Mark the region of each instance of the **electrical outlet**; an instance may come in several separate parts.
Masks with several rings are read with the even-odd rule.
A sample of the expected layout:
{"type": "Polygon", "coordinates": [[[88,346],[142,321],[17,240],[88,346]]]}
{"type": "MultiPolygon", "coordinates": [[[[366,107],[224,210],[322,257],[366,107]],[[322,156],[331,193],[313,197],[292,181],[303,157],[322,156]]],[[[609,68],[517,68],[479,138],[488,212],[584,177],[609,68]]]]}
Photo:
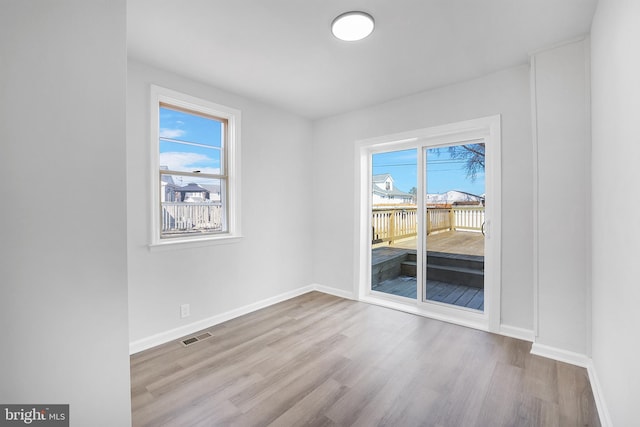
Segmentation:
{"type": "Polygon", "coordinates": [[[190,314],[190,305],[188,304],[182,304],[180,307],[180,312],[181,318],[185,318],[189,316],[190,314]]]}

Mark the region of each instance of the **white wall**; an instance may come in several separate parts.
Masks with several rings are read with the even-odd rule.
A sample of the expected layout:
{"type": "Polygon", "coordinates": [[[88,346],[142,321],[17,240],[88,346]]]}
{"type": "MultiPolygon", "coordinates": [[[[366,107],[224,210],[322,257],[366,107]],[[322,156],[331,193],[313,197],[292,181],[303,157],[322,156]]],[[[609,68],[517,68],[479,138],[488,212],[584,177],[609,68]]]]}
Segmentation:
{"type": "Polygon", "coordinates": [[[128,259],[129,271],[130,337],[132,342],[207,319],[213,316],[311,284],[311,216],[311,177],[310,173],[312,129],[310,121],[259,103],[154,68],[131,60],[128,68],[127,155],[128,259]],[[242,222],[243,240],[238,243],[196,248],[149,251],[150,190],[149,87],[151,83],[241,110],[242,116],[241,142],[242,222]],[[181,320],[179,306],[184,303],[190,304],[191,316],[181,320]]]}
{"type": "Polygon", "coordinates": [[[503,238],[502,247],[502,324],[529,330],[533,330],[532,225],[532,159],[529,84],[529,66],[522,66],[502,71],[474,80],[403,98],[377,106],[321,120],[315,123],[313,153],[314,193],[324,195],[313,202],[314,225],[313,234],[314,282],[351,292],[354,285],[354,270],[358,264],[354,250],[354,156],[354,144],[357,140],[498,114],[502,114],[502,199],[503,238]],[[339,188],[340,191],[327,192],[325,188],[339,188]]]}
{"type": "Polygon", "coordinates": [[[126,16],[125,1],[2,1],[0,13],[0,132],[2,145],[0,175],[0,223],[2,227],[0,267],[1,295],[0,302],[0,402],[26,404],[70,403],[71,426],[125,426],[130,424],[129,371],[127,320],[125,168],[126,16]]]}
{"type": "Polygon", "coordinates": [[[640,383],[639,344],[640,309],[639,262],[640,222],[637,214],[640,210],[640,198],[638,194],[638,160],[640,156],[640,139],[638,129],[640,117],[640,57],[639,53],[640,27],[640,2],[633,0],[600,0],[592,28],[592,128],[593,148],[592,171],[592,252],[593,266],[592,271],[593,303],[592,356],[613,425],[620,426],[638,425],[638,387],[640,383]]]}
{"type": "Polygon", "coordinates": [[[538,271],[538,305],[537,309],[538,325],[536,344],[583,355],[588,353],[589,318],[590,314],[588,296],[589,285],[590,203],[590,162],[588,49],[588,40],[580,40],[539,52],[532,57],[534,77],[534,110],[537,133],[537,151],[538,271]]]}

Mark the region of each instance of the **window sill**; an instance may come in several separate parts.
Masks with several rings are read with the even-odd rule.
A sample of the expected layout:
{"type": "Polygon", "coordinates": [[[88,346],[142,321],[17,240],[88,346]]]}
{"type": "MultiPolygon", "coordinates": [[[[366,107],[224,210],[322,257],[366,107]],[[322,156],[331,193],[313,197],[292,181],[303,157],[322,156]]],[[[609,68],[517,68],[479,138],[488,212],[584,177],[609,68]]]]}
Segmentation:
{"type": "Polygon", "coordinates": [[[154,252],[157,251],[172,250],[189,248],[213,246],[236,243],[242,239],[242,235],[224,235],[226,236],[221,236],[198,238],[183,239],[177,238],[176,239],[164,240],[154,243],[148,245],[150,251],[154,252]]]}

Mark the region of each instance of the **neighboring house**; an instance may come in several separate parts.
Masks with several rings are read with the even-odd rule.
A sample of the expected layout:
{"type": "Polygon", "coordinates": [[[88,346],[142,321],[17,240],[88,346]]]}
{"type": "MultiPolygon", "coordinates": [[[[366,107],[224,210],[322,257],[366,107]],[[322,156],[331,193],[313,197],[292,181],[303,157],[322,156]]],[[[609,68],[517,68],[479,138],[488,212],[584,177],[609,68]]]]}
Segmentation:
{"type": "Polygon", "coordinates": [[[200,186],[208,191],[209,193],[208,199],[214,202],[220,202],[221,200],[221,189],[219,184],[208,185],[202,184],[200,186]]]}
{"type": "Polygon", "coordinates": [[[195,183],[189,183],[188,185],[178,188],[175,192],[179,194],[178,200],[185,202],[193,203],[202,202],[209,200],[209,191],[201,186],[195,183]]]}
{"type": "MultiPolygon", "coordinates": [[[[180,186],[175,183],[172,175],[161,175],[161,202],[173,202],[178,200],[176,193],[180,186]]],[[[167,166],[161,166],[161,169],[167,170],[167,166]]]]}
{"type": "Polygon", "coordinates": [[[485,199],[484,195],[478,195],[456,190],[451,190],[444,193],[436,194],[426,194],[426,200],[427,206],[446,205],[474,205],[483,206],[485,199]]]}
{"type": "MultiPolygon", "coordinates": [[[[221,199],[221,194],[220,185],[216,184],[212,185],[201,185],[194,183],[190,183],[185,186],[176,184],[172,175],[161,175],[161,202],[184,202],[208,201],[219,202],[221,199]]],[[[160,170],[168,170],[167,166],[160,166],[160,170]]]]}
{"type": "Polygon", "coordinates": [[[401,204],[414,203],[414,195],[400,190],[395,187],[393,177],[389,174],[381,174],[372,176],[372,201],[373,205],[386,204],[401,204]]]}

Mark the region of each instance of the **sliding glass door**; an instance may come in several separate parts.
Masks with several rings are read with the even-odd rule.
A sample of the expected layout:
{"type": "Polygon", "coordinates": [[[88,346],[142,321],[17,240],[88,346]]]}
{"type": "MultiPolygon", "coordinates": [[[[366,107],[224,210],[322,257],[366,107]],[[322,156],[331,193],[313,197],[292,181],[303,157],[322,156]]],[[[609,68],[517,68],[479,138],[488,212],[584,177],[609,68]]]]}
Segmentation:
{"type": "Polygon", "coordinates": [[[421,146],[415,149],[386,151],[372,154],[370,183],[371,193],[371,291],[388,295],[416,300],[421,294],[421,301],[450,305],[454,307],[480,311],[484,311],[484,252],[485,182],[484,159],[485,145],[481,140],[462,144],[435,146],[421,146]],[[418,186],[419,164],[422,169],[423,182],[418,186]]]}
{"type": "Polygon", "coordinates": [[[484,259],[485,249],[484,226],[486,197],[485,188],[485,144],[481,141],[457,144],[424,148],[424,168],[425,186],[424,205],[425,255],[422,259],[424,272],[423,279],[424,301],[446,304],[461,308],[484,311],[484,259]]]}
{"type": "Polygon", "coordinates": [[[501,176],[500,165],[500,116],[494,116],[357,141],[358,210],[359,226],[357,230],[359,268],[357,273],[358,297],[363,300],[490,331],[498,331],[500,327],[501,268],[500,257],[501,176]]]}

